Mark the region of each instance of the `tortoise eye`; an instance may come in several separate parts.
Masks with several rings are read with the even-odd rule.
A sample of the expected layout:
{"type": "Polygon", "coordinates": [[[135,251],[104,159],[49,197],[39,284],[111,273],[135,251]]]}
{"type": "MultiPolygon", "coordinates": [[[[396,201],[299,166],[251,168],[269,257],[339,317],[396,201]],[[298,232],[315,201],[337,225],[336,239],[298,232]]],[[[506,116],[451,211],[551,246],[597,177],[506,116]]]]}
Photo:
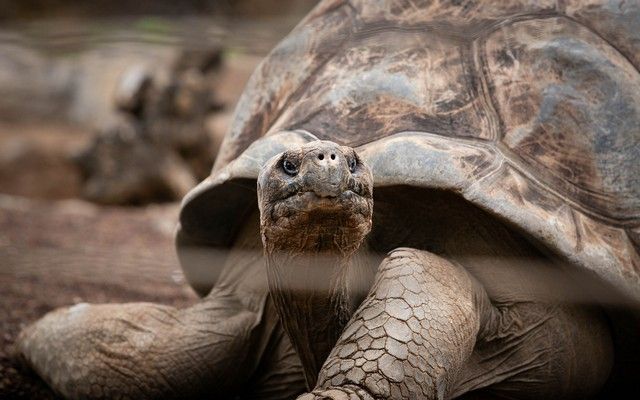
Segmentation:
{"type": "Polygon", "coordinates": [[[296,165],[288,160],[284,160],[282,166],[284,171],[289,175],[293,176],[297,174],[297,169],[296,165]]]}
{"type": "Polygon", "coordinates": [[[357,161],[355,157],[354,158],[350,158],[348,162],[349,164],[349,169],[351,173],[354,173],[357,165],[357,161]]]}

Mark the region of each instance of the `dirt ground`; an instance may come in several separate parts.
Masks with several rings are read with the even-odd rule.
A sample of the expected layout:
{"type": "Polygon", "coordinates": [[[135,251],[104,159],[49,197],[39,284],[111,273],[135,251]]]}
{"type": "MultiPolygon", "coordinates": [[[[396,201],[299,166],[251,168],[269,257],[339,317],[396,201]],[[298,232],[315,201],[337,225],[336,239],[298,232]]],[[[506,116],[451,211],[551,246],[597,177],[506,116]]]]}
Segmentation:
{"type": "MultiPolygon", "coordinates": [[[[178,306],[193,303],[198,298],[185,283],[173,246],[173,234],[179,211],[178,203],[140,207],[105,207],[78,200],[82,193],[82,177],[73,157],[90,142],[95,132],[87,128],[65,123],[35,119],[20,122],[0,117],[0,399],[53,399],[58,398],[36,375],[22,366],[12,354],[14,341],[22,328],[55,308],[82,302],[98,303],[113,302],[149,301],[178,306]]],[[[234,106],[249,76],[260,60],[261,56],[236,53],[229,55],[219,78],[216,97],[225,107],[223,111],[211,115],[205,123],[214,145],[212,158],[228,126],[234,106]]]]}
{"type": "Polygon", "coordinates": [[[179,306],[194,302],[197,297],[185,283],[174,251],[172,235],[178,213],[178,204],[137,208],[106,208],[75,200],[57,201],[40,201],[5,195],[0,195],[0,399],[53,399],[58,397],[36,376],[21,366],[12,355],[12,346],[21,328],[56,307],[83,302],[99,303],[107,302],[150,301],[179,306]]]}

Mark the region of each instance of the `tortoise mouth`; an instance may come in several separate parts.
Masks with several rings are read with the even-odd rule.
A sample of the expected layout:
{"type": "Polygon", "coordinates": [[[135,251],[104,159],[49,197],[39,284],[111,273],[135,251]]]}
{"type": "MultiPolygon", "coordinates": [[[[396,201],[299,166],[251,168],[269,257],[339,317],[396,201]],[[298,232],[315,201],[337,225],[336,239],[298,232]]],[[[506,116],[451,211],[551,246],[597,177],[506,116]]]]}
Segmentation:
{"type": "Polygon", "coordinates": [[[361,195],[349,189],[348,189],[336,196],[326,196],[319,195],[313,191],[304,191],[296,192],[280,200],[275,203],[272,216],[277,217],[285,217],[289,218],[297,214],[325,214],[328,216],[332,214],[337,216],[342,215],[359,215],[363,217],[371,217],[372,209],[372,200],[371,196],[361,195]]]}
{"type": "Polygon", "coordinates": [[[271,209],[265,213],[262,228],[264,234],[263,238],[280,250],[292,251],[301,254],[307,251],[335,251],[344,252],[358,247],[364,237],[370,232],[373,206],[373,200],[370,196],[360,195],[351,190],[346,190],[334,197],[323,197],[312,191],[300,191],[283,199],[271,203],[271,209]]]}
{"type": "Polygon", "coordinates": [[[349,206],[349,203],[354,203],[367,198],[358,194],[351,190],[347,189],[336,196],[328,195],[320,195],[313,191],[304,191],[298,192],[284,199],[286,201],[297,202],[304,206],[305,210],[322,209],[330,210],[349,206]]]}

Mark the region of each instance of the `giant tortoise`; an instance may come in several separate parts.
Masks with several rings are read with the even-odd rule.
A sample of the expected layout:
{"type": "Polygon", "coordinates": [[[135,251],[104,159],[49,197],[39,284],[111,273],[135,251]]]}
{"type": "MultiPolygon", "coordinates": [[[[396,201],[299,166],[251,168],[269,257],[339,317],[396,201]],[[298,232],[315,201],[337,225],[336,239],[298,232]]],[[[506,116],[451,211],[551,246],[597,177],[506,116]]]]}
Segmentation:
{"type": "Polygon", "coordinates": [[[553,1],[450,1],[322,1],[258,68],[246,88],[211,175],[184,198],[176,242],[187,279],[205,299],[183,310],[152,304],[78,305],[51,313],[22,333],[18,346],[24,358],[56,390],[70,398],[151,398],[166,397],[291,398],[307,390],[301,399],[446,398],[583,398],[612,395],[637,383],[638,340],[637,307],[640,301],[640,9],[635,2],[553,1]]]}

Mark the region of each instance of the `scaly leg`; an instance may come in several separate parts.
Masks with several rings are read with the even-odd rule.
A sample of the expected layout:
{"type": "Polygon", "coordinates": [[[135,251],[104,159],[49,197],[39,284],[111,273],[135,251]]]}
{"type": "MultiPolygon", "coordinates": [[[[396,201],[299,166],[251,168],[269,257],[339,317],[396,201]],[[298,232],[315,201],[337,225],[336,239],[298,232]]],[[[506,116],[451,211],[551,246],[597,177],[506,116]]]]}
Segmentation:
{"type": "Polygon", "coordinates": [[[29,365],[52,387],[66,398],[188,398],[209,394],[216,398],[235,397],[244,392],[270,393],[276,398],[293,397],[305,387],[299,361],[278,322],[272,306],[265,304],[257,310],[251,310],[233,297],[213,291],[207,298],[192,307],[181,310],[151,303],[136,303],[117,305],[98,305],[80,304],[52,312],[25,330],[18,340],[19,350],[29,365]],[[266,365],[269,375],[265,375],[258,367],[261,363],[266,365]],[[254,387],[247,387],[246,382],[255,382],[254,387]]]}
{"type": "MultiPolygon", "coordinates": [[[[584,306],[543,304],[533,299],[492,304],[483,286],[464,268],[425,251],[409,249],[396,249],[380,265],[371,292],[353,316],[321,370],[316,388],[311,393],[303,395],[300,400],[325,399],[447,399],[467,394],[466,398],[513,398],[523,399],[547,397],[570,398],[588,398],[596,394],[606,380],[611,367],[612,344],[606,323],[598,311],[584,306]]],[[[522,282],[522,291],[526,293],[527,283],[522,282]]]]}
{"type": "Polygon", "coordinates": [[[430,253],[411,249],[396,249],[386,258],[379,267],[374,285],[368,296],[358,309],[322,368],[316,388],[311,394],[304,395],[299,399],[367,399],[380,398],[403,399],[415,398],[436,399],[445,398],[455,382],[458,373],[473,351],[480,325],[489,304],[484,290],[464,269],[430,253]]]}
{"type": "Polygon", "coordinates": [[[305,384],[300,361],[282,327],[268,294],[262,249],[255,217],[239,235],[236,246],[228,256],[216,285],[208,296],[193,306],[182,309],[150,303],[113,304],[97,305],[81,304],[53,311],[24,330],[18,339],[17,349],[21,356],[55,391],[70,399],[124,398],[145,399],[172,398],[247,398],[280,399],[291,398],[304,391],[305,384]]]}
{"type": "Polygon", "coordinates": [[[196,398],[205,394],[218,398],[246,398],[282,399],[294,397],[304,389],[304,380],[299,359],[284,332],[268,299],[262,310],[252,311],[233,298],[214,293],[198,304],[183,310],[150,303],[135,303],[116,305],[98,305],[80,304],[52,312],[26,329],[18,339],[18,349],[29,365],[56,391],[66,398],[129,398],[142,399],[173,398],[196,398]]]}

